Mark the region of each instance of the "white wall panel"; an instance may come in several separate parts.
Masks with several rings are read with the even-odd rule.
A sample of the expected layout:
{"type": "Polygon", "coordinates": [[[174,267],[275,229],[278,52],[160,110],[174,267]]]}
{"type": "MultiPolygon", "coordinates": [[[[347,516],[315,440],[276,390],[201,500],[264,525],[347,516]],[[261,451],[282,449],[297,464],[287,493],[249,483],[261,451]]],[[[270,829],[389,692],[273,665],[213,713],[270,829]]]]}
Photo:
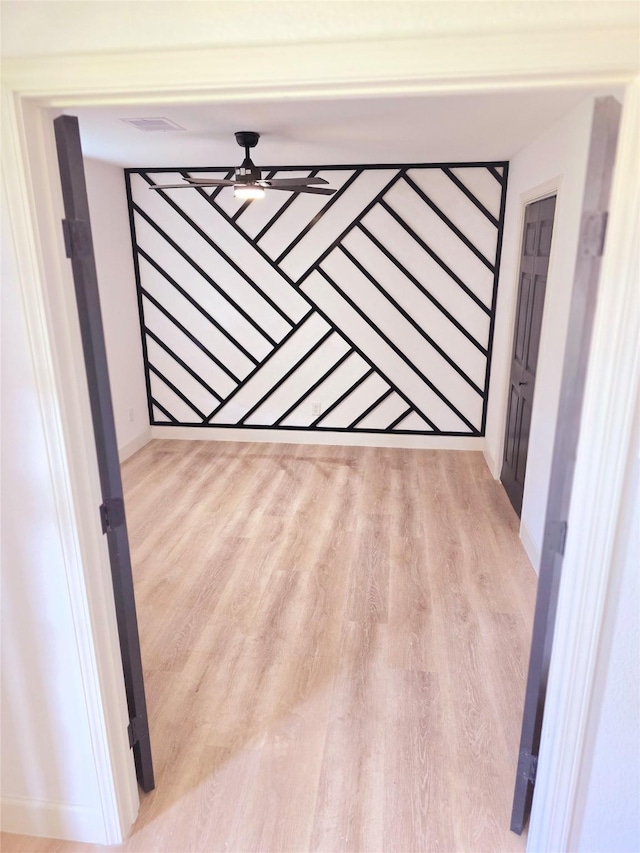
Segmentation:
{"type": "MultiPolygon", "coordinates": [[[[497,179],[490,170],[483,167],[474,168],[470,167],[453,167],[451,171],[483,205],[497,220],[500,212],[500,195],[496,193],[497,179]]],[[[499,167],[494,170],[498,175],[502,175],[503,169],[499,167]]]]}
{"type": "Polygon", "coordinates": [[[258,374],[254,374],[243,384],[238,386],[237,393],[220,408],[211,420],[212,424],[228,423],[230,418],[234,424],[245,418],[248,414],[276,384],[283,380],[285,376],[330,330],[329,324],[316,313],[310,313],[308,317],[287,341],[287,346],[273,350],[272,357],[263,363],[258,374]]]}
{"type": "Polygon", "coordinates": [[[496,224],[454,182],[443,169],[431,169],[429,170],[409,170],[408,175],[426,194],[433,202],[491,263],[495,264],[496,247],[496,224]]]}
{"type": "Polygon", "coordinates": [[[337,318],[343,319],[349,329],[352,340],[371,362],[379,366],[378,371],[386,379],[392,375],[394,383],[414,404],[417,411],[424,417],[436,425],[439,430],[446,432],[472,431],[446,402],[416,373],[415,369],[402,358],[358,312],[353,309],[327,280],[318,272],[314,272],[304,284],[305,293],[309,294],[313,300],[335,323],[337,318]]]}
{"type": "MultiPolygon", "coordinates": [[[[348,208],[344,210],[334,210],[331,216],[326,218],[321,228],[314,227],[307,238],[303,233],[308,226],[327,205],[327,197],[309,194],[300,196],[285,209],[265,234],[258,241],[259,246],[274,260],[278,259],[296,239],[300,239],[301,248],[291,253],[291,257],[281,268],[288,274],[296,279],[307,268],[306,259],[321,252],[339,233],[338,229],[346,227],[350,220],[350,213],[348,208]],[[302,268],[296,267],[296,257],[302,268]]],[[[351,171],[318,171],[317,176],[327,180],[332,188],[339,189],[355,174],[351,171]]],[[[286,195],[291,201],[291,194],[278,191],[270,195],[286,195]]],[[[300,173],[294,172],[286,176],[295,176],[300,173]]],[[[268,219],[264,217],[264,225],[268,224],[268,219]]]]}
{"type": "MultiPolygon", "coordinates": [[[[143,297],[143,307],[146,327],[162,341],[169,341],[171,350],[195,372],[212,387],[217,394],[226,398],[236,387],[236,381],[213,360],[209,350],[200,342],[196,343],[174,324],[176,323],[164,314],[154,305],[143,297]]],[[[147,346],[151,335],[146,334],[147,346]]]]}
{"type": "Polygon", "coordinates": [[[388,429],[401,415],[407,411],[407,405],[392,389],[390,394],[383,399],[383,401],[376,406],[376,409],[357,422],[356,429],[388,429]]]}
{"type": "MultiPolygon", "coordinates": [[[[200,341],[205,342],[208,349],[214,351],[236,376],[244,378],[252,369],[255,362],[239,348],[238,344],[224,334],[225,327],[221,322],[222,330],[215,327],[201,311],[174,288],[168,281],[149,265],[145,272],[145,292],[163,306],[170,315],[200,341]]],[[[217,312],[215,303],[208,292],[203,299],[199,300],[199,304],[211,317],[220,316],[222,312],[217,312]]],[[[268,351],[266,340],[250,342],[256,344],[246,351],[255,357],[264,357],[268,351]]],[[[251,329],[245,329],[246,334],[241,336],[238,328],[229,323],[233,331],[237,333],[240,340],[249,338],[251,329]]],[[[141,266],[147,266],[143,259],[141,266]]],[[[150,330],[154,331],[153,326],[149,325],[150,330]]]]}
{"type": "Polygon", "coordinates": [[[368,378],[348,397],[326,417],[324,422],[327,426],[337,428],[344,424],[349,424],[356,420],[373,402],[389,389],[388,385],[378,374],[373,374],[368,378]]]}
{"type": "MultiPolygon", "coordinates": [[[[209,305],[212,315],[233,337],[258,356],[268,342],[266,335],[276,337],[283,334],[283,323],[280,317],[271,310],[259,311],[259,303],[255,296],[247,292],[248,287],[232,269],[207,268],[209,260],[196,250],[195,256],[201,270],[212,278],[213,284],[176,251],[140,217],[135,216],[135,224],[139,247],[151,260],[146,262],[152,267],[154,263],[191,295],[204,307],[209,305]],[[262,317],[263,333],[241,313],[248,307],[262,317]],[[225,287],[219,286],[219,281],[225,281],[225,287]]],[[[147,289],[149,272],[141,270],[140,276],[143,289],[147,289]]]]}
{"type": "Polygon", "coordinates": [[[351,166],[264,170],[264,177],[318,175],[337,190],[333,196],[267,191],[265,199],[247,202],[234,198],[232,187],[149,190],[149,185],[177,183],[185,177],[227,177],[229,169],[128,171],[143,317],[145,356],[156,423],[221,427],[274,428],[483,436],[487,401],[486,375],[492,336],[500,213],[505,190],[505,163],[467,166],[351,166]]]}
{"type": "Polygon", "coordinates": [[[457,236],[420,198],[410,187],[403,183],[397,183],[387,195],[386,204],[407,223],[411,223],[412,230],[430,247],[455,275],[467,285],[486,306],[490,305],[493,282],[493,274],[470,250],[457,236]]]}
{"type": "Polygon", "coordinates": [[[378,331],[379,336],[384,335],[401,353],[417,373],[424,373],[422,365],[429,365],[428,377],[441,392],[445,392],[448,399],[472,422],[480,423],[482,408],[482,389],[475,390],[453,367],[456,363],[453,359],[449,362],[417,331],[422,327],[418,323],[412,324],[401,314],[393,310],[389,302],[348,258],[338,250],[334,250],[325,260],[321,267],[357,305],[366,305],[366,312],[378,331]]]}
{"type": "MultiPolygon", "coordinates": [[[[382,208],[376,207],[363,220],[362,224],[368,233],[385,247],[389,245],[393,247],[392,257],[408,271],[414,278],[465,330],[474,339],[486,349],[489,340],[490,316],[478,298],[469,296],[417,242],[411,235],[382,208]]],[[[448,324],[443,324],[442,329],[448,328],[448,324]]]]}
{"type": "Polygon", "coordinates": [[[308,355],[306,346],[298,358],[306,357],[301,366],[278,387],[247,421],[248,424],[267,425],[274,423],[295,404],[299,397],[301,388],[309,388],[323,375],[328,364],[336,363],[341,356],[350,351],[348,344],[336,333],[329,328],[325,328],[323,338],[328,332],[329,336],[315,352],[308,355]]]}
{"type": "Polygon", "coordinates": [[[449,354],[476,385],[483,386],[485,371],[484,359],[478,359],[478,353],[484,350],[472,342],[466,329],[460,329],[402,273],[395,264],[376,247],[360,230],[356,229],[347,236],[342,244],[364,267],[378,282],[394,301],[416,321],[435,343],[449,354]]]}
{"type": "MultiPolygon", "coordinates": [[[[286,426],[309,426],[319,417],[313,413],[312,404],[316,401],[320,407],[320,413],[327,413],[330,407],[335,406],[342,396],[358,382],[370,369],[368,363],[355,352],[351,351],[349,357],[313,391],[307,401],[303,401],[282,423],[286,426]]],[[[322,422],[328,424],[328,420],[322,422]]]]}
{"type": "Polygon", "coordinates": [[[305,236],[295,246],[286,257],[278,261],[285,273],[297,282],[303,276],[327,248],[361,215],[363,208],[372,202],[378,194],[395,176],[395,170],[366,170],[359,174],[347,192],[332,197],[328,203],[332,204],[330,215],[323,216],[305,236]]]}

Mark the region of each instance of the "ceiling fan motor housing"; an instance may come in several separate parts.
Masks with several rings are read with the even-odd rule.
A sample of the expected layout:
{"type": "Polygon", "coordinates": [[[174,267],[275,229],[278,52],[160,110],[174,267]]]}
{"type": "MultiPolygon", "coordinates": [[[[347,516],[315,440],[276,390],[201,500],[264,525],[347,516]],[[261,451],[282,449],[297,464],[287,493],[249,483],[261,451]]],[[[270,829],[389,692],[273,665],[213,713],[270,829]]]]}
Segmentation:
{"type": "Polygon", "coordinates": [[[235,174],[235,178],[238,182],[245,183],[250,183],[261,179],[261,170],[254,165],[250,158],[246,157],[243,161],[240,167],[237,168],[235,174]]]}

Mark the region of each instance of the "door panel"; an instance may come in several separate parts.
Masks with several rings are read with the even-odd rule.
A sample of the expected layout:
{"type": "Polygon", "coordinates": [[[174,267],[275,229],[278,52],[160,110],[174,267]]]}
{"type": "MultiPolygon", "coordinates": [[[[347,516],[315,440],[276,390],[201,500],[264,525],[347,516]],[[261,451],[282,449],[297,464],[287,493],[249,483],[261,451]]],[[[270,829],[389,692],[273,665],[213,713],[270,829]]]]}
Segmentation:
{"type": "Polygon", "coordinates": [[[517,425],[518,417],[518,397],[511,388],[507,418],[507,432],[505,444],[505,460],[510,467],[514,467],[514,454],[516,446],[517,425]]]}
{"type": "Polygon", "coordinates": [[[545,292],[555,208],[555,196],[528,205],[525,210],[525,216],[513,352],[510,379],[510,402],[506,431],[507,435],[501,475],[501,480],[516,512],[520,516],[524,487],[529,437],[545,292]]]}
{"type": "Polygon", "coordinates": [[[528,339],[528,348],[525,363],[526,370],[531,374],[535,375],[539,351],[539,347],[541,334],[541,323],[535,322],[534,318],[542,317],[547,280],[546,276],[540,275],[534,276],[531,303],[530,315],[531,319],[530,328],[528,339]]]}
{"type": "Polygon", "coordinates": [[[523,274],[521,278],[520,291],[518,306],[516,333],[514,352],[514,358],[520,365],[524,361],[527,336],[527,329],[529,312],[528,310],[530,290],[531,278],[529,274],[523,274]]]}
{"type": "Polygon", "coordinates": [[[108,546],[123,670],[130,722],[129,730],[138,780],[144,791],[153,790],[154,780],[132,574],[117,443],[113,414],[85,180],[78,120],[71,116],[61,116],[54,120],[54,126],[65,214],[63,225],[67,255],[71,260],[94,431],[96,453],[103,503],[95,512],[100,512],[108,546]]]}
{"type": "Polygon", "coordinates": [[[521,396],[519,400],[519,412],[517,441],[515,445],[514,451],[516,455],[515,464],[515,481],[519,488],[523,491],[525,477],[529,442],[532,408],[527,397],[521,396]]]}
{"type": "MultiPolygon", "coordinates": [[[[581,216],[580,236],[572,290],[560,394],[546,511],[533,630],[511,821],[511,830],[521,834],[531,808],[543,722],[545,700],[565,542],[572,533],[567,527],[586,375],[597,296],[602,253],[620,117],[620,105],[613,97],[596,98],[581,216]]],[[[543,216],[538,247],[547,251],[550,246],[548,216],[543,216]]]]}
{"type": "Polygon", "coordinates": [[[541,218],[540,224],[539,235],[538,255],[542,257],[549,257],[552,237],[553,217],[549,218],[541,218]]]}

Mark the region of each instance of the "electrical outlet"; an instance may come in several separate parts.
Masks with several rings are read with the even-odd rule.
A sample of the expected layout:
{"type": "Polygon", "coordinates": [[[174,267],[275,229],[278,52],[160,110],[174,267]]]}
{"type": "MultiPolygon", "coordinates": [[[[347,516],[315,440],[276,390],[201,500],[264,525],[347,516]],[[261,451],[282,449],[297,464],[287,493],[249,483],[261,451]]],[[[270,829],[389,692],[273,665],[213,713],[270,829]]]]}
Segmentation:
{"type": "Polygon", "coordinates": [[[319,416],[322,412],[322,406],[320,401],[313,401],[311,404],[311,412],[312,416],[319,416]]]}
{"type": "Polygon", "coordinates": [[[130,422],[134,422],[134,410],[135,409],[131,408],[129,410],[129,420],[130,422]]]}

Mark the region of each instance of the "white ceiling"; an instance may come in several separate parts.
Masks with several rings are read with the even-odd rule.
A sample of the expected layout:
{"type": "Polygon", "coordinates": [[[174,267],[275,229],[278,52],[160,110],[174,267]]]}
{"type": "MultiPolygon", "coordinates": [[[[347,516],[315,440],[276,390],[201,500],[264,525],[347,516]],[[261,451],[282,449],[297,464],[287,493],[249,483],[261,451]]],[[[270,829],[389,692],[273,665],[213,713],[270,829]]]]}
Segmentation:
{"type": "Polygon", "coordinates": [[[257,130],[262,136],[253,158],[258,166],[378,163],[441,162],[509,159],[592,92],[579,88],[548,91],[303,101],[296,100],[228,103],[186,106],[156,104],[147,109],[119,107],[78,108],[66,111],[79,117],[85,156],[127,167],[237,166],[243,156],[232,134],[238,130],[257,130]],[[122,122],[121,118],[166,117],[187,129],[179,132],[144,132],[122,122]]]}

